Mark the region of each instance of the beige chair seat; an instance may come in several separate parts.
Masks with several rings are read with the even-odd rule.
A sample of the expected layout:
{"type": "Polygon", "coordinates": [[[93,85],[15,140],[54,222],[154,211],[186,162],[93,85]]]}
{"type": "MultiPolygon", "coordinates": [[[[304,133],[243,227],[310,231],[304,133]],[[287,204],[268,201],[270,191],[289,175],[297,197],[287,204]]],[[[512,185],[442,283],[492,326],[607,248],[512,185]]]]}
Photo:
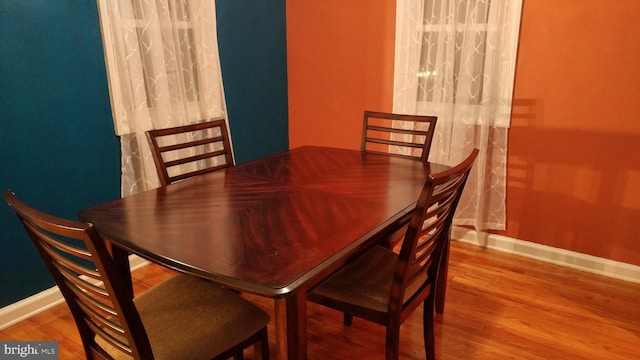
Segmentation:
{"type": "MultiPolygon", "coordinates": [[[[145,326],[155,359],[171,360],[198,359],[212,359],[245,340],[268,324],[269,318],[266,313],[228,290],[221,288],[199,278],[187,275],[177,275],[148,290],[133,301],[145,326]],[[177,298],[175,294],[182,294],[177,298]]],[[[96,337],[96,342],[106,350],[115,359],[131,359],[104,341],[101,337],[96,337]]]]}

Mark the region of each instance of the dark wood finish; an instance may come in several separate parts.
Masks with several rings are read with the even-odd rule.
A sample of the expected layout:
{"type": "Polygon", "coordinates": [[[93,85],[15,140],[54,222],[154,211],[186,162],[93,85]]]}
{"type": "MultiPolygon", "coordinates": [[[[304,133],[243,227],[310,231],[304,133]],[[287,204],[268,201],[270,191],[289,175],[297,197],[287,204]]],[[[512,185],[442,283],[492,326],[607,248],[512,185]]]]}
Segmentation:
{"type": "Polygon", "coordinates": [[[231,146],[225,119],[221,118],[200,123],[169,128],[147,131],[146,135],[150,145],[157,172],[162,186],[194,176],[225,168],[234,165],[231,146]],[[184,169],[186,164],[191,166],[184,169]]]}
{"type": "MultiPolygon", "coordinates": [[[[451,245],[447,314],[435,316],[435,340],[438,360],[461,360],[511,359],[526,360],[572,359],[588,360],[593,359],[624,360],[635,359],[640,352],[640,317],[637,300],[640,293],[640,284],[610,278],[500,252],[452,240],[451,245]]],[[[308,347],[309,359],[318,360],[370,359],[377,360],[384,358],[385,341],[384,328],[369,321],[355,321],[352,327],[344,327],[340,313],[314,303],[308,303],[308,347]]],[[[0,339],[13,341],[54,340],[59,342],[59,358],[67,360],[85,359],[80,339],[67,306],[62,304],[1,330],[0,339]]],[[[422,333],[422,307],[419,307],[401,326],[401,358],[405,360],[424,360],[422,333]]],[[[175,273],[155,263],[132,272],[133,284],[137,295],[175,273]]],[[[274,316],[273,300],[264,297],[242,294],[248,299],[274,316]]],[[[272,354],[276,355],[274,322],[268,325],[272,354]]],[[[244,353],[247,360],[255,359],[250,349],[244,353]]]]}
{"type": "MultiPolygon", "coordinates": [[[[428,161],[429,153],[437,122],[437,116],[410,115],[371,111],[365,111],[364,116],[361,143],[361,150],[364,152],[384,154],[395,156],[419,159],[424,162],[428,161]]],[[[408,223],[404,226],[382,241],[383,245],[389,248],[393,248],[404,238],[408,223]]],[[[437,299],[437,309],[443,311],[445,291],[441,291],[437,299]]]]}
{"type": "Polygon", "coordinates": [[[366,152],[390,154],[390,155],[414,158],[418,158],[427,163],[437,120],[436,116],[409,115],[379,112],[369,111],[365,111],[364,114],[362,139],[361,142],[361,150],[366,152]],[[388,153],[389,147],[397,147],[398,152],[388,153]],[[403,124],[405,128],[396,127],[398,122],[403,124]]]}
{"type": "Polygon", "coordinates": [[[240,360],[244,349],[254,344],[265,353],[265,359],[269,359],[267,329],[268,315],[237,295],[213,284],[188,275],[179,275],[158,284],[143,296],[134,300],[128,271],[124,273],[111,257],[103,240],[91,224],[61,218],[40,212],[20,201],[14,193],[6,190],[4,197],[17,215],[53,277],[65,299],[77,326],[87,359],[106,359],[121,358],[123,354],[136,359],[153,359],[155,354],[163,359],[168,346],[185,346],[180,351],[184,358],[226,359],[233,355],[240,360]],[[219,312],[229,312],[237,319],[242,319],[244,324],[229,322],[219,316],[219,312]],[[234,330],[238,335],[220,337],[226,328],[234,330]],[[195,322],[197,316],[204,317],[204,328],[195,322]],[[196,343],[179,341],[186,339],[197,339],[196,343]],[[175,292],[186,287],[191,292],[175,292]],[[190,304],[199,305],[199,308],[189,308],[190,304]],[[219,342],[225,346],[214,345],[219,342]]]}
{"type": "Polygon", "coordinates": [[[429,176],[419,196],[398,255],[384,246],[373,247],[354,261],[348,264],[312,291],[308,296],[309,300],[345,313],[345,324],[349,326],[353,315],[368,320],[386,327],[386,360],[398,360],[400,352],[400,326],[420,305],[424,306],[423,331],[426,359],[435,360],[434,313],[434,297],[436,281],[443,249],[448,240],[454,213],[473,163],[479,151],[475,149],[463,162],[449,170],[429,176]]]}
{"type": "Polygon", "coordinates": [[[175,269],[215,281],[227,287],[276,299],[276,325],[279,329],[277,340],[281,357],[306,359],[305,319],[307,290],[407,221],[427,177],[431,172],[449,168],[414,160],[367,153],[359,151],[308,146],[300,148],[221,171],[213,172],[87,209],[80,214],[82,219],[93,223],[102,234],[116,244],[142,256],[175,269]]]}

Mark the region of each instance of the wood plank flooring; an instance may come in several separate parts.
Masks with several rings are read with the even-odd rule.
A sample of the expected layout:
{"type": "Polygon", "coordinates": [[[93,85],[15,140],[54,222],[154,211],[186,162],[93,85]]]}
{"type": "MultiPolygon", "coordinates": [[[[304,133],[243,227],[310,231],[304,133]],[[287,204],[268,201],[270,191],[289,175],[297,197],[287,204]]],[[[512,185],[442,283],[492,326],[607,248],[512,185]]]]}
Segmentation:
{"type": "MultiPolygon", "coordinates": [[[[539,262],[454,241],[452,246],[445,314],[436,316],[435,334],[437,358],[442,360],[475,359],[516,359],[520,360],[583,359],[631,360],[640,358],[640,285],[539,262]]],[[[309,303],[308,355],[311,360],[384,359],[384,328],[356,318],[350,328],[343,327],[341,314],[309,303]]],[[[63,304],[0,332],[0,340],[59,340],[60,359],[83,359],[83,352],[75,326],[68,310],[63,304]]],[[[421,318],[421,308],[402,326],[401,341],[401,359],[424,359],[421,318]]],[[[153,265],[134,272],[134,286],[137,295],[162,279],[172,275],[172,271],[153,265]]],[[[258,305],[273,315],[273,300],[244,295],[258,305]]],[[[272,322],[269,327],[273,359],[275,335],[272,322]]],[[[246,358],[253,359],[253,354],[248,350],[246,358]]]]}

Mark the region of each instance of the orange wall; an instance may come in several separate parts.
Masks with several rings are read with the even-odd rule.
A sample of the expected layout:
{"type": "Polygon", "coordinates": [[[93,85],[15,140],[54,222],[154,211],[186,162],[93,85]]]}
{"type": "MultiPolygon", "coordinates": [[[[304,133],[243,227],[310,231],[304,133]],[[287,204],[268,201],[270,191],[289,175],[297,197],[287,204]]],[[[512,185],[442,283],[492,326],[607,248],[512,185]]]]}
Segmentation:
{"type": "Polygon", "coordinates": [[[392,103],[391,92],[393,85],[395,2],[386,0],[305,0],[301,1],[287,1],[287,24],[289,115],[289,143],[291,148],[307,144],[312,144],[354,149],[359,148],[364,108],[375,110],[391,109],[392,103]]]}
{"type": "MultiPolygon", "coordinates": [[[[640,61],[640,27],[636,24],[640,15],[640,1],[636,0],[524,0],[514,99],[514,112],[509,138],[507,209],[507,230],[499,233],[511,237],[633,264],[640,265],[640,246],[638,224],[640,220],[640,61]]],[[[287,2],[287,28],[289,99],[289,127],[290,147],[313,144],[357,149],[359,145],[363,109],[390,111],[392,102],[395,11],[394,0],[375,0],[329,1],[311,0],[287,2]]]]}

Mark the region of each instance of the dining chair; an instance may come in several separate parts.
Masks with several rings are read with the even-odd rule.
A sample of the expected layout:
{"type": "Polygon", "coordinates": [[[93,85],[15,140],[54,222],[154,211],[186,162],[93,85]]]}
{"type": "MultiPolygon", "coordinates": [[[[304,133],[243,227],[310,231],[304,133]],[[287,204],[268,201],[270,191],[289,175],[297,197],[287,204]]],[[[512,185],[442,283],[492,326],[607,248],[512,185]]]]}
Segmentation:
{"type": "MultiPolygon", "coordinates": [[[[419,159],[424,162],[428,161],[432,141],[437,121],[437,116],[409,115],[371,111],[365,111],[364,115],[361,151],[366,152],[419,159]]],[[[388,248],[395,248],[402,240],[409,224],[405,224],[394,232],[381,240],[381,244],[388,248]]],[[[437,306],[438,312],[443,312],[444,306],[437,306]]]]}
{"type": "Polygon", "coordinates": [[[132,290],[126,286],[130,275],[117,266],[104,241],[92,224],[65,219],[44,213],[25,204],[12,192],[8,190],[3,195],[18,217],[53,277],[65,299],[79,331],[87,359],[226,359],[232,357],[242,360],[244,349],[253,345],[257,355],[269,360],[267,325],[270,317],[262,310],[243,298],[210,282],[185,274],[176,275],[162,282],[134,298],[132,290]]]}
{"type": "Polygon", "coordinates": [[[359,317],[386,327],[386,360],[394,360],[399,358],[399,346],[400,326],[420,304],[423,304],[423,334],[427,359],[435,359],[434,322],[434,303],[435,285],[443,248],[449,239],[448,233],[450,230],[454,213],[478,150],[474,149],[466,159],[456,166],[443,172],[430,175],[426,181],[415,206],[399,254],[385,247],[376,245],[336,272],[309,293],[308,300],[343,312],[345,325],[350,326],[353,316],[359,317]]]}
{"type": "Polygon", "coordinates": [[[227,126],[224,117],[199,123],[162,129],[150,130],[146,132],[160,182],[163,187],[180,180],[228,167],[233,166],[234,162],[227,126]]]}
{"type": "Polygon", "coordinates": [[[430,148],[437,120],[436,116],[409,115],[369,111],[364,111],[363,129],[361,141],[361,150],[364,152],[379,153],[397,156],[413,158],[418,158],[425,162],[428,161],[430,148]]]}

